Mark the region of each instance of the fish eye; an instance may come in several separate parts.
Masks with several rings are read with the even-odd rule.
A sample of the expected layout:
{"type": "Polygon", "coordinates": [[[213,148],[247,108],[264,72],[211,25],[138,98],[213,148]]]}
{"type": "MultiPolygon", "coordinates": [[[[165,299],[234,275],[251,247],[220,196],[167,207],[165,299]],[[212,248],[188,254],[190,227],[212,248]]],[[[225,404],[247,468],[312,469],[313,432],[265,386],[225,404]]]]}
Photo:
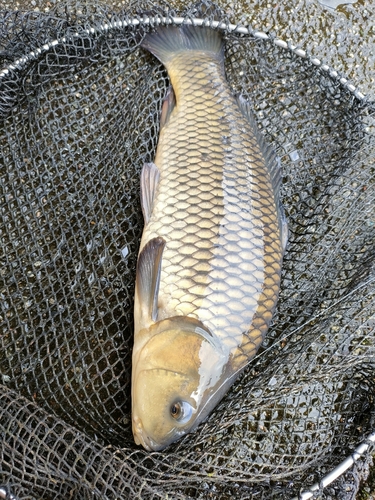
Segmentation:
{"type": "Polygon", "coordinates": [[[188,421],[191,417],[193,410],[192,406],[188,403],[184,401],[179,401],[181,402],[176,402],[171,405],[170,412],[171,416],[180,423],[184,423],[188,421]]]}

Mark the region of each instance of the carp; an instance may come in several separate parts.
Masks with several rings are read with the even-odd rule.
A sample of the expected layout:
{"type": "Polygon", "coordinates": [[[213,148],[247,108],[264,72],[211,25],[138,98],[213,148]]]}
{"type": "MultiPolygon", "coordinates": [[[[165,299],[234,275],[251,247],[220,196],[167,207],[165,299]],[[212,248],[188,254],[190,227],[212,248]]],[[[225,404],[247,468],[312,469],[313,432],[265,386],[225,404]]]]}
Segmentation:
{"type": "Polygon", "coordinates": [[[280,166],[273,149],[267,145],[258,129],[248,101],[234,95],[225,79],[223,38],[218,31],[185,25],[180,27],[159,27],[156,32],[147,34],[141,45],[156,56],[166,67],[173,89],[168,92],[162,106],[161,129],[154,163],[144,164],[141,176],[141,199],[145,225],[140,246],[137,266],[134,313],[135,326],[132,365],[132,423],[135,442],[148,450],[160,450],[197,427],[220,401],[241,371],[255,355],[267,332],[278,298],[282,261],[287,239],[287,225],[279,194],[281,179],[280,166]]]}

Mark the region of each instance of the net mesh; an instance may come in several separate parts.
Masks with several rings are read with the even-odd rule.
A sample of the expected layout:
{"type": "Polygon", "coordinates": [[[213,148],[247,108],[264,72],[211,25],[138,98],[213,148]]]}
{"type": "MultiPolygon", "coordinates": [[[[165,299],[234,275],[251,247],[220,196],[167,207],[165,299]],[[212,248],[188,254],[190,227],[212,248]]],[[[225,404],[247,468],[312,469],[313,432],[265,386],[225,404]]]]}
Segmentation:
{"type": "MultiPolygon", "coordinates": [[[[259,354],[203,425],[163,452],[148,453],[133,444],[130,419],[130,387],[134,278],[138,247],[143,225],[139,196],[139,176],[143,163],[153,161],[157,143],[161,102],[169,84],[165,69],[138,45],[149,26],[142,22],[141,12],[196,16],[196,7],[183,11],[140,1],[117,13],[100,4],[61,3],[47,14],[4,12],[0,20],[0,56],[4,66],[20,61],[0,78],[0,460],[0,479],[19,499],[168,498],[290,498],[331,470],[375,427],[374,381],[375,269],[374,108],[369,100],[360,99],[322,69],[267,40],[224,31],[226,39],[226,74],[232,89],[251,101],[261,130],[277,151],[283,166],[282,196],[289,223],[290,237],[284,262],[281,294],[273,324],[259,354]],[[105,22],[125,21],[138,16],[139,26],[104,29],[105,22]]],[[[322,498],[353,499],[367,477],[371,455],[318,495],[322,498]]]]}

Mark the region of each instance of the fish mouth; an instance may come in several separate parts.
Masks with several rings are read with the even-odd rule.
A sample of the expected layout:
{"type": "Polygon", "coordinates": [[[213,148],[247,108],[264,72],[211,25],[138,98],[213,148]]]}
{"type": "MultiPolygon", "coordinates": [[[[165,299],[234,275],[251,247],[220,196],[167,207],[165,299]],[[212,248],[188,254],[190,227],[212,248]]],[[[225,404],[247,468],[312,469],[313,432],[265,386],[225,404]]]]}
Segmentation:
{"type": "Polygon", "coordinates": [[[137,445],[142,445],[142,447],[148,451],[158,451],[164,448],[164,446],[157,443],[144,433],[143,427],[141,422],[139,418],[135,417],[133,420],[133,432],[134,440],[137,445]]]}
{"type": "Polygon", "coordinates": [[[134,440],[137,445],[141,445],[142,447],[148,451],[153,451],[150,444],[150,439],[146,436],[140,433],[141,434],[134,434],[134,440]]]}

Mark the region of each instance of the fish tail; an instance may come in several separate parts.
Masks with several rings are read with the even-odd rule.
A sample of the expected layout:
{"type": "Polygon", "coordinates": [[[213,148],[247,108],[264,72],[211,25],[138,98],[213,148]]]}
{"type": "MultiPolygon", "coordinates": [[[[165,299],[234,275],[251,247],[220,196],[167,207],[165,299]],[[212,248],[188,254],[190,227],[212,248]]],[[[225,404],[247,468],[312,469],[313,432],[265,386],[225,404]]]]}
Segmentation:
{"type": "Polygon", "coordinates": [[[192,51],[203,51],[223,61],[224,57],[224,47],[222,37],[219,32],[207,27],[198,27],[187,25],[183,25],[179,27],[166,26],[157,28],[157,31],[147,34],[141,44],[141,46],[148,50],[153,54],[167,67],[169,62],[177,53],[192,51]]]}

